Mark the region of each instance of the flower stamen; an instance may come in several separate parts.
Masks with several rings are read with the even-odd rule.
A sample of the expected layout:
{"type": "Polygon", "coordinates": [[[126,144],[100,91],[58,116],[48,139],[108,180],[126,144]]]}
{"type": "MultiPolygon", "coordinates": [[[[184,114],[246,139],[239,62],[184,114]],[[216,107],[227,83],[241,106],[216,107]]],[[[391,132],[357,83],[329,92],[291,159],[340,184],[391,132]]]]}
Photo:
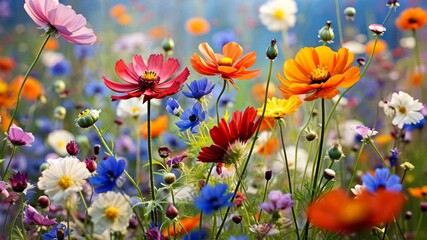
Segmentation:
{"type": "Polygon", "coordinates": [[[105,215],[109,220],[113,221],[118,218],[119,214],[119,212],[117,208],[113,207],[108,207],[105,211],[105,215]]]}
{"type": "Polygon", "coordinates": [[[327,67],[322,66],[318,65],[316,69],[312,70],[311,75],[311,84],[318,84],[326,82],[331,76],[327,68],[327,67]]]}
{"type": "Polygon", "coordinates": [[[58,181],[58,185],[63,189],[61,190],[65,190],[69,188],[73,183],[72,179],[70,177],[66,176],[62,176],[58,181]]]}
{"type": "Polygon", "coordinates": [[[232,66],[233,64],[233,59],[228,57],[223,57],[218,61],[218,65],[221,66],[232,66]]]}

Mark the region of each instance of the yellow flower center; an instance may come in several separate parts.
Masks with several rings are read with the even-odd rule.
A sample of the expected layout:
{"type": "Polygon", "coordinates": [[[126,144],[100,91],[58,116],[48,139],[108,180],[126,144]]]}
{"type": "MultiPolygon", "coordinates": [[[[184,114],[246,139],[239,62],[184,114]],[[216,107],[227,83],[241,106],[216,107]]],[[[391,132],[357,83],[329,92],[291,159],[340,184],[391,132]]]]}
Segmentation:
{"type": "Polygon", "coordinates": [[[364,205],[360,203],[355,202],[347,204],[343,207],[341,214],[340,215],[341,222],[342,221],[345,223],[355,223],[363,221],[367,217],[368,213],[365,205],[364,205]]]}
{"type": "Polygon", "coordinates": [[[137,114],[139,112],[139,108],[137,107],[132,107],[131,110],[132,115],[133,114],[137,114]]]}
{"type": "Polygon", "coordinates": [[[327,67],[322,66],[318,65],[318,67],[311,72],[311,83],[313,84],[317,84],[326,82],[330,77],[330,74],[327,68],[327,67]]]}
{"type": "Polygon", "coordinates": [[[60,148],[64,148],[66,145],[66,141],[62,140],[58,140],[57,143],[57,147],[60,148]]]}
{"type": "Polygon", "coordinates": [[[0,94],[3,94],[7,92],[8,87],[6,83],[1,81],[0,82],[0,94]]]}
{"type": "Polygon", "coordinates": [[[119,214],[119,210],[117,208],[113,207],[108,207],[105,211],[105,216],[109,219],[113,221],[118,218],[119,214]]]}
{"type": "Polygon", "coordinates": [[[80,118],[86,116],[88,113],[89,115],[90,109],[87,109],[85,110],[80,113],[79,113],[78,117],[80,118]]]}
{"type": "Polygon", "coordinates": [[[143,80],[148,81],[154,81],[158,79],[157,74],[156,72],[152,71],[145,71],[143,75],[141,77],[143,80]]]}
{"type": "Polygon", "coordinates": [[[219,60],[218,65],[221,66],[232,66],[233,64],[233,59],[232,59],[228,57],[223,57],[219,60]]]}
{"type": "Polygon", "coordinates": [[[407,112],[405,107],[403,106],[399,106],[398,109],[399,113],[402,114],[406,114],[406,112],[407,112]]]}
{"type": "Polygon", "coordinates": [[[72,179],[70,177],[66,176],[62,176],[58,181],[58,185],[63,189],[61,190],[65,190],[69,188],[73,183],[72,179]]]}
{"type": "Polygon", "coordinates": [[[279,9],[277,9],[273,14],[273,15],[276,19],[280,20],[284,19],[285,15],[285,12],[283,10],[279,9]]]}

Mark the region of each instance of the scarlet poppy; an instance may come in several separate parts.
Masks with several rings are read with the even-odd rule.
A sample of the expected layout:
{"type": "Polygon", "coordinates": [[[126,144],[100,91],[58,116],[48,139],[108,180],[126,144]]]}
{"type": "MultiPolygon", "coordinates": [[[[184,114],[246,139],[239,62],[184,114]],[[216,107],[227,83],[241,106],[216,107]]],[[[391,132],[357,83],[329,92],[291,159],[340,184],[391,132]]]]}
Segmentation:
{"type": "Polygon", "coordinates": [[[416,30],[422,28],[427,22],[427,12],[423,9],[419,7],[415,8],[410,8],[403,10],[397,19],[396,19],[395,23],[397,27],[403,30],[416,30]]]}

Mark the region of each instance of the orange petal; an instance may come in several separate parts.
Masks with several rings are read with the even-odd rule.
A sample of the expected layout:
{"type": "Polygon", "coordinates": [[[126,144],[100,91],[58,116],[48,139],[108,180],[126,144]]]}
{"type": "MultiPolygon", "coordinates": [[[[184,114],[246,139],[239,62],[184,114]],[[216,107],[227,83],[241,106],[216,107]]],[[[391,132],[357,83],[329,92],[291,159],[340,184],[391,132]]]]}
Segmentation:
{"type": "Polygon", "coordinates": [[[226,44],[225,44],[223,48],[223,53],[225,57],[228,57],[232,59],[234,64],[238,59],[239,59],[243,52],[243,50],[241,46],[238,43],[234,42],[230,42],[226,44]]]}
{"type": "Polygon", "coordinates": [[[243,67],[248,68],[255,64],[256,60],[256,52],[251,52],[249,53],[244,55],[241,59],[236,62],[234,66],[237,68],[243,67]]]}
{"type": "Polygon", "coordinates": [[[284,73],[286,77],[290,81],[300,83],[304,83],[308,84],[311,82],[310,77],[310,72],[306,71],[299,63],[292,59],[288,60],[284,63],[284,73]]]}
{"type": "Polygon", "coordinates": [[[351,68],[346,72],[344,74],[344,80],[337,86],[343,88],[347,88],[352,86],[360,80],[360,68],[355,66],[351,68]]]}
{"type": "Polygon", "coordinates": [[[216,65],[218,60],[217,59],[214,52],[211,47],[210,47],[208,43],[205,42],[205,43],[200,44],[198,48],[202,55],[210,62],[216,65]]]}
{"type": "Polygon", "coordinates": [[[310,74],[313,69],[317,68],[317,67],[319,60],[316,51],[315,52],[314,48],[309,48],[305,47],[307,48],[302,48],[296,55],[295,60],[302,68],[305,72],[305,74],[310,74]]]}
{"type": "Polygon", "coordinates": [[[315,49],[319,57],[319,65],[321,66],[325,66],[327,67],[329,72],[331,73],[333,70],[333,69],[335,62],[335,55],[336,55],[329,47],[325,46],[319,46],[321,47],[316,47],[315,49]]]}

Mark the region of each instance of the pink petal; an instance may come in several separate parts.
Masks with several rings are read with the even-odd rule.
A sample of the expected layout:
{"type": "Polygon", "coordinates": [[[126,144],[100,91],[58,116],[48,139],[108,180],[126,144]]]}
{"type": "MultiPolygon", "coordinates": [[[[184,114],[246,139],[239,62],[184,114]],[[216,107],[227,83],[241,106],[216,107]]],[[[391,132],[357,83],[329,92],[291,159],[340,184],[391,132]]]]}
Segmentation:
{"type": "Polygon", "coordinates": [[[62,37],[66,40],[72,43],[83,45],[91,45],[96,42],[97,38],[92,29],[90,29],[85,27],[75,32],[71,35],[61,34],[60,32],[61,37],[62,37]]]}
{"type": "Polygon", "coordinates": [[[161,71],[163,66],[163,55],[159,54],[151,54],[149,57],[148,61],[148,65],[147,69],[156,72],[158,75],[161,71]]]}
{"type": "Polygon", "coordinates": [[[165,81],[169,79],[178,69],[180,65],[177,59],[169,58],[163,66],[161,71],[158,74],[161,79],[161,81],[165,81]]]}
{"type": "Polygon", "coordinates": [[[129,69],[127,65],[125,64],[123,60],[120,60],[116,62],[115,69],[117,75],[125,81],[132,84],[137,84],[138,82],[139,75],[133,71],[129,69]]]}
{"type": "Polygon", "coordinates": [[[143,72],[147,70],[147,66],[144,61],[141,55],[134,55],[133,58],[132,65],[133,63],[133,68],[137,75],[140,76],[144,73],[143,72]]]}
{"type": "Polygon", "coordinates": [[[173,79],[170,81],[159,84],[157,87],[162,88],[167,88],[174,84],[176,82],[178,82],[180,84],[184,83],[187,79],[190,74],[190,73],[188,69],[189,68],[185,68],[182,72],[173,79]]]}
{"type": "Polygon", "coordinates": [[[103,76],[102,76],[105,85],[112,90],[117,92],[126,93],[132,91],[138,90],[139,85],[129,84],[122,84],[114,82],[110,80],[103,76]]]}

